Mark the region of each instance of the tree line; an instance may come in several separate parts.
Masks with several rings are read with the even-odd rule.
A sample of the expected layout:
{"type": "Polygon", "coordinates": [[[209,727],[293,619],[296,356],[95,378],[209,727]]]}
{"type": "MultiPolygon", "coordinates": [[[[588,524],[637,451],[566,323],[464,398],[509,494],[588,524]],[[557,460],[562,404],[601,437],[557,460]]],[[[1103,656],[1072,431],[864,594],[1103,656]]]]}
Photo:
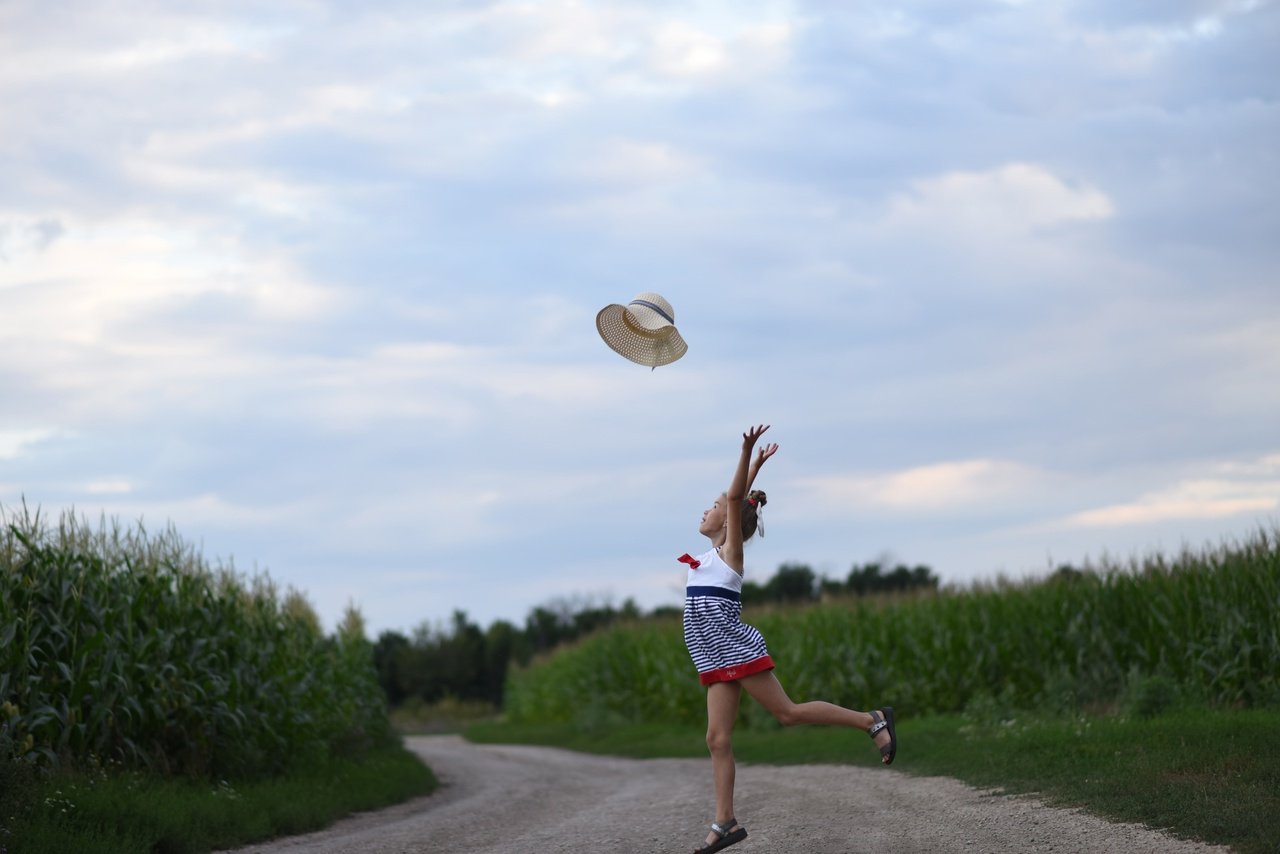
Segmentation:
{"type": "MultiPolygon", "coordinates": [[[[681,614],[679,606],[664,606],[645,613],[629,598],[620,606],[586,600],[560,599],[532,608],[521,627],[507,620],[494,621],[486,630],[470,620],[464,611],[455,611],[447,624],[435,626],[425,623],[409,634],[391,630],[381,632],[372,650],[378,679],[392,708],[413,698],[432,704],[447,697],[482,701],[501,706],[509,664],[526,665],[535,656],[620,620],[669,618],[681,614]]],[[[898,564],[891,568],[879,561],[854,566],[843,580],[820,576],[804,563],[785,563],[764,583],[748,581],[743,584],[743,605],[812,603],[822,599],[936,589],[940,581],[929,567],[898,564]]]]}
{"type": "Polygon", "coordinates": [[[770,579],[762,585],[751,581],[743,582],[743,605],[771,603],[798,603],[811,602],[823,597],[860,596],[883,593],[895,593],[923,589],[937,589],[939,580],[928,566],[922,565],[911,567],[899,564],[890,569],[880,562],[872,562],[854,566],[844,580],[819,577],[808,565],[800,563],[784,563],[770,579]]]}

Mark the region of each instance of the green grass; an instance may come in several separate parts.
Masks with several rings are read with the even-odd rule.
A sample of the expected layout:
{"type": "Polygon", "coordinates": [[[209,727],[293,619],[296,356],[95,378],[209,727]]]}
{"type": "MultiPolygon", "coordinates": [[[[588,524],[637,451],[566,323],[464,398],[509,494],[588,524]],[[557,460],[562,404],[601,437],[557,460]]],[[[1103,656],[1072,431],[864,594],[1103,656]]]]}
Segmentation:
{"type": "MultiPolygon", "coordinates": [[[[1032,793],[1053,804],[1078,807],[1110,819],[1144,823],[1187,838],[1228,845],[1242,854],[1280,852],[1280,710],[1180,710],[1149,718],[1129,716],[1063,718],[1047,716],[988,717],[936,716],[901,721],[899,727],[900,749],[894,768],[912,774],[952,776],[979,787],[1010,793],[1032,793]]],[[[540,744],[629,757],[706,757],[702,727],[652,724],[598,726],[485,723],[472,726],[465,735],[473,741],[540,744]]],[[[771,729],[756,727],[735,732],[734,751],[740,763],[783,764],[844,762],[872,767],[879,757],[863,733],[819,728],[771,729]]]]}
{"type": "Polygon", "coordinates": [[[464,701],[450,697],[428,704],[415,697],[390,711],[390,722],[394,732],[405,735],[460,733],[472,724],[497,719],[499,710],[490,703],[482,701],[464,701]]]}
{"type": "Polygon", "coordinates": [[[1154,718],[1085,718],[1074,720],[1014,720],[983,727],[954,718],[931,721],[919,732],[918,756],[910,764],[921,772],[957,776],[976,785],[1020,793],[1039,792],[1059,803],[1081,806],[1099,815],[1170,829],[1180,835],[1233,846],[1240,851],[1280,851],[1280,712],[1273,710],[1244,710],[1227,712],[1186,711],[1154,718]]]}
{"type": "Polygon", "coordinates": [[[349,813],[382,807],[433,791],[437,783],[429,768],[402,746],[377,749],[359,761],[333,759],[295,770],[285,777],[240,784],[167,779],[146,772],[101,770],[91,773],[62,772],[27,779],[25,786],[0,791],[0,853],[5,854],[63,854],[70,851],[91,851],[97,854],[183,854],[229,848],[264,839],[319,829],[349,813]]]}

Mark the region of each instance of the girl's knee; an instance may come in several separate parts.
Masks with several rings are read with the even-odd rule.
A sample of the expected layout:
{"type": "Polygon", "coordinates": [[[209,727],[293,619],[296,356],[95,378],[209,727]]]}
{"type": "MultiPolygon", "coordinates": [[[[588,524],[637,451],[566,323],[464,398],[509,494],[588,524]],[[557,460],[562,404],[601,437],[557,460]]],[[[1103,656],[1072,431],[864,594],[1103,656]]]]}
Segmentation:
{"type": "Polygon", "coordinates": [[[706,737],[706,741],[709,751],[713,754],[727,751],[731,749],[731,732],[719,729],[708,729],[706,737]]]}
{"type": "Polygon", "coordinates": [[[789,727],[798,725],[802,723],[798,708],[794,703],[788,705],[775,708],[771,710],[776,720],[785,727],[789,727]]]}

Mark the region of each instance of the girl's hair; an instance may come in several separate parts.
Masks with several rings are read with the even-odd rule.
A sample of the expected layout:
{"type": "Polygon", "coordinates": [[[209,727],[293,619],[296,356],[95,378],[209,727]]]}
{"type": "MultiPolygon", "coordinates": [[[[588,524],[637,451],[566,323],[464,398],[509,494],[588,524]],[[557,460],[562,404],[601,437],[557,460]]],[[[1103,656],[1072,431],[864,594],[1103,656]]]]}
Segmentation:
{"type": "Polygon", "coordinates": [[[764,529],[760,512],[767,503],[767,497],[765,492],[761,490],[752,490],[743,501],[741,517],[742,536],[745,543],[758,531],[760,535],[764,537],[764,529]]]}

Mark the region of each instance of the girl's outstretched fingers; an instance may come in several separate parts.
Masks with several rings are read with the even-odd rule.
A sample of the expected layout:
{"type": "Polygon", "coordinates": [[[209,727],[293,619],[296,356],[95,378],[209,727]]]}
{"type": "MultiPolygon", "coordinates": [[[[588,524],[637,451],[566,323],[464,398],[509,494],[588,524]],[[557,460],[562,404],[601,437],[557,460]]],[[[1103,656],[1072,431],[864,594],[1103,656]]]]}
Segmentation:
{"type": "Polygon", "coordinates": [[[756,465],[759,466],[776,453],[779,447],[778,443],[769,443],[759,447],[757,456],[756,465]]]}
{"type": "Polygon", "coordinates": [[[752,445],[769,429],[770,425],[761,424],[751,428],[743,435],[744,442],[752,445]]]}

